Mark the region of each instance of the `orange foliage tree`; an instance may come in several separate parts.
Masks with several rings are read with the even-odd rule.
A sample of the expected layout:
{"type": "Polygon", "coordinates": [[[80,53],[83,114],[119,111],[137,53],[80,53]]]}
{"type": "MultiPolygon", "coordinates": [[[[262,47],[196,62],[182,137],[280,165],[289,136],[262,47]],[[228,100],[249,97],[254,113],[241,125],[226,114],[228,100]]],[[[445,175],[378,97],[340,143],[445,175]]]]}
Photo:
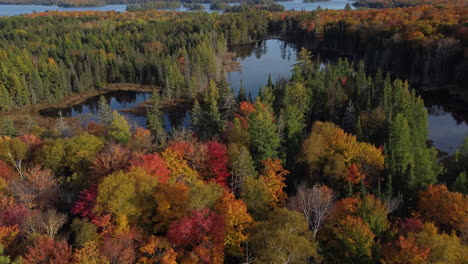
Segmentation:
{"type": "Polygon", "coordinates": [[[266,159],[268,160],[262,161],[264,168],[261,173],[260,178],[262,180],[266,183],[270,195],[272,199],[270,206],[275,207],[284,205],[287,198],[287,195],[283,189],[286,187],[285,181],[285,177],[290,171],[285,170],[281,164],[281,159],[266,159]]]}
{"type": "Polygon", "coordinates": [[[225,217],[226,236],[225,239],[226,252],[235,256],[239,256],[243,254],[243,249],[242,244],[246,242],[249,237],[255,222],[248,212],[246,204],[241,200],[235,199],[233,193],[225,191],[224,195],[220,198],[215,206],[216,212],[225,217]]]}
{"type": "Polygon", "coordinates": [[[455,192],[450,192],[445,185],[430,185],[427,189],[419,192],[417,206],[418,212],[423,220],[435,222],[440,228],[447,230],[454,230],[461,231],[467,226],[468,220],[468,196],[455,192]]]}

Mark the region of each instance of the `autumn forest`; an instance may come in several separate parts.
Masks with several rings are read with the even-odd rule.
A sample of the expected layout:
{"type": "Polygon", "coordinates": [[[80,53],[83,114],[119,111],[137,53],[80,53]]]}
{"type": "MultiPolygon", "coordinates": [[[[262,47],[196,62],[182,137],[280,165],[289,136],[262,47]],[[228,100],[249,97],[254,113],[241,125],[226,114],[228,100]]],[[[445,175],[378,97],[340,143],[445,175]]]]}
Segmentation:
{"type": "MultiPolygon", "coordinates": [[[[294,264],[307,263],[418,264],[429,263],[468,264],[468,137],[450,154],[436,148],[429,136],[428,108],[422,96],[427,91],[448,94],[465,110],[468,105],[468,4],[464,1],[434,0],[359,0],[340,10],[288,11],[272,1],[248,1],[239,5],[231,5],[233,1],[208,1],[225,12],[180,12],[155,10],[181,6],[176,1],[68,1],[40,3],[46,5],[81,6],[115,4],[129,4],[126,12],[66,12],[50,11],[0,18],[0,264],[162,264],[191,263],[294,264]],[[234,47],[272,38],[281,40],[297,48],[289,78],[257,77],[265,82],[257,92],[242,83],[235,90],[228,73],[241,70],[234,47]],[[120,91],[145,93],[149,97],[130,109],[116,110],[105,94],[120,91]],[[91,98],[99,98],[95,113],[85,118],[66,116],[62,110],[91,98]],[[167,129],[167,117],[172,111],[185,111],[189,124],[167,129]],[[132,114],[145,122],[140,126],[128,117],[132,114]],[[45,115],[52,108],[56,115],[45,115]]],[[[190,9],[197,9],[200,1],[182,1],[190,9]]],[[[0,0],[1,4],[31,4],[27,1],[0,0]]]]}

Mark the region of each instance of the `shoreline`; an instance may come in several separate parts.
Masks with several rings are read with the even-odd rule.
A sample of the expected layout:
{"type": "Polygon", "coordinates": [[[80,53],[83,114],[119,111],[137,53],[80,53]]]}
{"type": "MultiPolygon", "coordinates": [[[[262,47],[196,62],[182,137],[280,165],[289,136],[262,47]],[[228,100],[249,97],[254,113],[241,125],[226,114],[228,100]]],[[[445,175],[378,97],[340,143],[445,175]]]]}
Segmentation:
{"type": "MultiPolygon", "coordinates": [[[[147,92],[151,92],[156,89],[160,91],[161,87],[157,86],[153,86],[127,83],[118,83],[114,84],[107,84],[104,88],[97,90],[92,90],[77,94],[66,95],[62,100],[54,103],[42,103],[34,105],[18,107],[6,112],[0,113],[0,116],[5,116],[11,118],[18,132],[23,133],[28,130],[31,120],[39,126],[50,128],[54,127],[56,122],[57,117],[50,117],[39,114],[41,113],[39,112],[49,108],[62,108],[71,107],[79,104],[90,98],[115,91],[126,91],[147,92]]],[[[67,120],[73,120],[73,118],[66,117],[67,120]]]]}

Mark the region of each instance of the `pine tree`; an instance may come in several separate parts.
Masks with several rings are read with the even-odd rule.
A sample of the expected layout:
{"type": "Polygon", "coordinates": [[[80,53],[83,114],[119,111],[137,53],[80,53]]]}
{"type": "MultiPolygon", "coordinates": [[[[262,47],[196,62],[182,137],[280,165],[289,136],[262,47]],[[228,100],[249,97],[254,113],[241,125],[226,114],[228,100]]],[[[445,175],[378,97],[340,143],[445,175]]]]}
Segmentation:
{"type": "Polygon", "coordinates": [[[406,171],[408,166],[413,163],[412,150],[412,145],[408,123],[405,117],[401,114],[397,114],[397,115],[391,127],[389,143],[389,150],[394,160],[392,160],[390,166],[392,175],[397,177],[397,181],[394,182],[394,186],[398,186],[400,187],[407,186],[407,182],[404,175],[406,171]]]}
{"type": "Polygon", "coordinates": [[[104,96],[100,96],[100,98],[98,104],[98,116],[101,121],[102,122],[107,126],[111,124],[113,120],[113,116],[112,111],[107,101],[104,96]]]}
{"type": "Polygon", "coordinates": [[[210,103],[207,115],[205,135],[206,138],[210,138],[218,134],[222,131],[224,127],[224,123],[221,117],[221,115],[218,108],[217,102],[214,100],[210,103]]]}
{"type": "Polygon", "coordinates": [[[245,89],[243,83],[243,82],[241,79],[240,86],[238,94],[237,99],[238,102],[242,102],[247,101],[247,97],[245,89]]]}
{"type": "Polygon", "coordinates": [[[249,123],[249,129],[251,152],[254,158],[258,162],[256,166],[259,166],[261,161],[271,158],[274,159],[278,157],[278,152],[280,145],[280,140],[276,124],[275,125],[273,115],[269,109],[259,102],[258,101],[255,105],[256,111],[250,115],[248,119],[249,123]]]}
{"type": "Polygon", "coordinates": [[[161,138],[165,133],[163,119],[163,114],[161,111],[161,106],[159,92],[155,89],[152,94],[150,99],[151,105],[148,110],[147,121],[148,127],[150,130],[152,134],[155,139],[161,138]]]}
{"type": "Polygon", "coordinates": [[[16,136],[17,134],[17,132],[14,126],[12,119],[6,116],[0,116],[0,136],[16,136]]]}
{"type": "Polygon", "coordinates": [[[3,84],[0,84],[0,112],[9,111],[13,105],[13,102],[11,97],[8,91],[3,84]]]}
{"type": "Polygon", "coordinates": [[[193,104],[191,112],[192,120],[192,129],[195,131],[199,132],[200,128],[202,124],[203,116],[203,111],[198,101],[199,100],[195,100],[193,104]]]}

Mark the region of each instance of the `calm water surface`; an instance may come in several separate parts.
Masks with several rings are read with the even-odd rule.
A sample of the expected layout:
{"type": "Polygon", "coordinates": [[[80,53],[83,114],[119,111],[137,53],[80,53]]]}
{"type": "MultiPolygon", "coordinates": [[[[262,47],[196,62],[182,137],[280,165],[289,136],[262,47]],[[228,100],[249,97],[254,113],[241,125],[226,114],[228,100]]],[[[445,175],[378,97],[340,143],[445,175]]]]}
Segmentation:
{"type": "MultiPolygon", "coordinates": [[[[229,78],[231,86],[237,92],[240,86],[240,81],[242,80],[247,93],[251,93],[254,98],[258,95],[258,90],[267,83],[269,74],[274,82],[282,78],[289,79],[291,75],[291,71],[295,63],[297,48],[281,40],[265,40],[250,46],[236,47],[235,51],[239,56],[238,60],[242,68],[240,72],[233,72],[229,74],[229,78]]],[[[449,154],[453,154],[463,142],[464,138],[468,136],[468,113],[464,112],[465,108],[455,109],[448,107],[454,104],[453,97],[448,98],[440,95],[432,96],[422,94],[428,111],[428,135],[434,146],[438,149],[449,154]]],[[[464,106],[461,101],[456,104],[464,106]]]]}
{"type": "MultiPolygon", "coordinates": [[[[124,111],[123,110],[135,107],[143,103],[149,99],[151,94],[147,92],[125,91],[113,91],[103,95],[106,99],[111,109],[117,111],[127,119],[132,127],[147,127],[146,120],[148,119],[144,116],[135,114],[124,111]]],[[[99,110],[99,100],[101,95],[92,97],[79,104],[70,107],[60,108],[51,108],[41,111],[42,115],[55,117],[59,116],[59,111],[65,117],[77,117],[81,118],[81,122],[85,124],[92,121],[98,121],[97,114],[99,110]]],[[[164,114],[164,125],[166,130],[170,131],[175,127],[190,127],[190,116],[188,112],[184,110],[179,111],[172,111],[164,114]]]]}
{"type": "MultiPolygon", "coordinates": [[[[237,94],[241,80],[247,92],[254,98],[258,95],[259,89],[266,85],[269,74],[274,82],[281,79],[290,79],[291,71],[295,63],[297,48],[281,40],[272,39],[259,42],[253,45],[239,46],[233,49],[238,55],[237,59],[241,66],[241,71],[229,73],[228,78],[231,86],[237,94]]],[[[468,136],[468,118],[462,109],[447,108],[453,104],[453,100],[449,99],[445,100],[440,96],[433,96],[423,95],[429,115],[429,138],[437,149],[452,154],[463,143],[464,137],[468,136]]],[[[146,118],[129,113],[121,110],[134,107],[149,99],[150,93],[118,91],[106,94],[105,96],[112,109],[118,111],[128,119],[132,125],[146,127],[146,118]]],[[[57,116],[60,110],[64,116],[82,116],[84,121],[95,120],[98,109],[99,96],[88,99],[79,105],[63,109],[53,109],[46,110],[41,114],[57,116]]],[[[190,127],[190,114],[185,110],[165,112],[164,121],[166,130],[170,131],[173,127],[190,127]]]]}
{"type": "Polygon", "coordinates": [[[110,11],[125,12],[127,5],[109,5],[97,7],[73,7],[67,8],[55,6],[33,5],[0,5],[0,16],[12,16],[17,15],[28,14],[36,12],[57,11],[110,11]]]}
{"type": "MultiPolygon", "coordinates": [[[[11,16],[24,14],[28,14],[36,12],[57,11],[110,11],[125,12],[127,5],[109,5],[98,7],[88,7],[66,8],[55,6],[33,5],[0,5],[0,16],[11,16]]],[[[314,10],[319,6],[324,9],[344,9],[346,3],[352,4],[355,1],[347,1],[341,0],[326,2],[322,2],[304,3],[300,0],[293,0],[295,1],[277,2],[277,3],[284,6],[286,10],[292,10],[301,11],[299,10],[310,11],[314,10]]],[[[203,4],[205,11],[210,12],[216,12],[209,9],[210,4],[203,4]]],[[[180,12],[190,11],[186,8],[182,7],[177,9],[172,9],[175,11],[182,11],[180,12]]]]}

